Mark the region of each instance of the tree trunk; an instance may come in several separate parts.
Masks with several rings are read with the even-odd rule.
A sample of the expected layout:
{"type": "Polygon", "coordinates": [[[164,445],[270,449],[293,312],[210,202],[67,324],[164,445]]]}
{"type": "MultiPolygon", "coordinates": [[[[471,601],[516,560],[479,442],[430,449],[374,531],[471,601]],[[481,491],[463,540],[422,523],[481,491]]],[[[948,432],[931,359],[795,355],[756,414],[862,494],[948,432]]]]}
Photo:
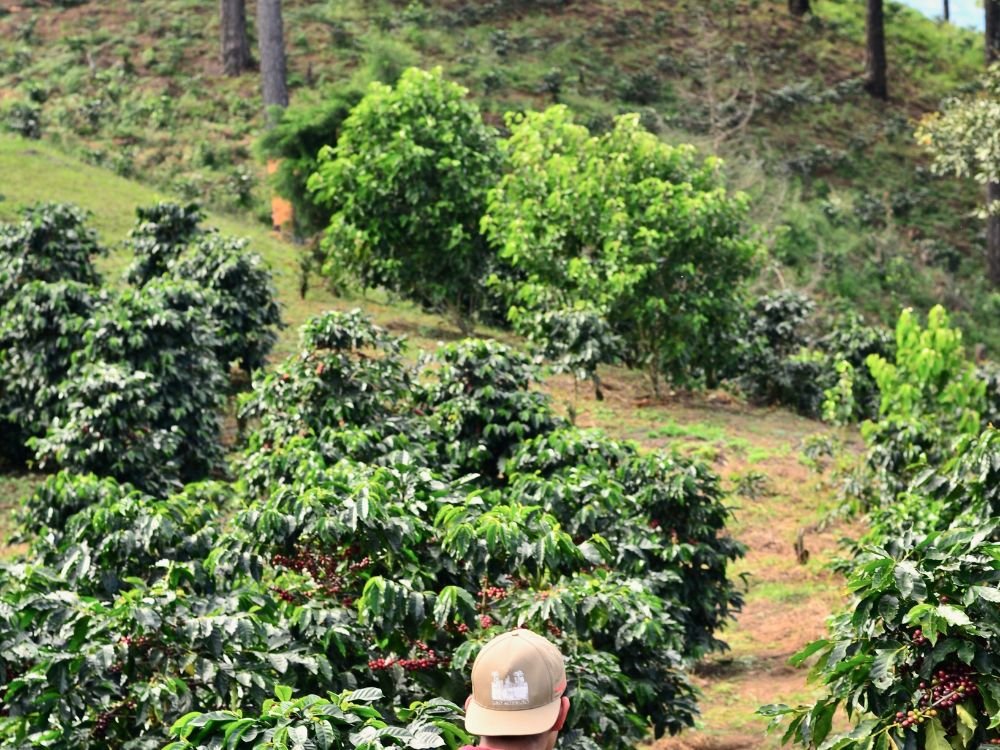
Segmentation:
{"type": "Polygon", "coordinates": [[[995,62],[1000,61],[1000,0],[985,0],[984,4],[985,10],[985,37],[986,65],[988,66],[995,62]]]}
{"type": "Polygon", "coordinates": [[[990,212],[987,218],[986,249],[988,274],[989,278],[994,285],[1000,287],[1000,213],[995,213],[1000,207],[1000,183],[992,182],[987,184],[987,208],[990,212]]]}
{"type": "MultiPolygon", "coordinates": [[[[1000,182],[993,181],[987,184],[987,209],[989,213],[987,220],[986,248],[988,273],[990,279],[995,285],[1000,286],[1000,213],[995,213],[1000,204],[1000,182]]],[[[1000,0],[985,0],[986,29],[985,36],[985,54],[987,67],[1000,61],[1000,0]]]]}
{"type": "Polygon", "coordinates": [[[867,0],[867,16],[866,20],[867,38],[867,56],[865,89],[874,97],[884,100],[888,99],[887,74],[887,62],[885,45],[884,12],[883,0],[867,0]]]}
{"type": "Polygon", "coordinates": [[[945,22],[950,21],[950,4],[949,0],[944,0],[944,7],[943,18],[945,22]]]}
{"type": "Polygon", "coordinates": [[[268,112],[268,126],[275,124],[271,108],[288,106],[288,96],[281,5],[280,0],[257,0],[257,20],[263,100],[264,105],[268,112]]]}
{"type": "Polygon", "coordinates": [[[802,16],[811,11],[810,4],[810,0],[789,0],[789,10],[792,15],[798,16],[802,16]]]}
{"type": "Polygon", "coordinates": [[[220,0],[220,16],[221,52],[224,75],[229,76],[237,76],[251,67],[251,58],[246,29],[246,17],[245,0],[220,0]]]}

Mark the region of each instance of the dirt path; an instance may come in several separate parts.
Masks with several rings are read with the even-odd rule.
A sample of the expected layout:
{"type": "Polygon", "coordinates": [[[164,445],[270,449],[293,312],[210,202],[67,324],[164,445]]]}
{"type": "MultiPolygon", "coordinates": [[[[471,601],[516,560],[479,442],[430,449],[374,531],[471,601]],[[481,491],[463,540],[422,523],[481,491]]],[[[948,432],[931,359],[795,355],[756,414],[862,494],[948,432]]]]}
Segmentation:
{"type": "MultiPolygon", "coordinates": [[[[725,394],[691,397],[676,395],[652,403],[639,376],[615,371],[607,376],[606,401],[597,403],[583,386],[576,401],[577,425],[599,427],[614,436],[631,439],[649,448],[671,447],[708,459],[732,487],[756,490],[753,497],[733,495],[737,506],[732,532],[749,547],[746,558],[733,567],[733,574],[748,574],[745,610],[723,635],[732,650],[706,658],[695,668],[695,682],[704,693],[699,727],[676,738],[664,738],[652,746],[656,750],[735,750],[780,747],[779,736],[764,735],[765,721],[753,713],[761,705],[774,702],[797,703],[809,700],[815,689],[806,684],[806,672],[788,666],[787,659],[807,643],[825,634],[825,619],[846,600],[841,578],[826,567],[839,552],[838,541],[859,531],[839,523],[817,530],[816,526],[837,501],[824,476],[809,468],[802,456],[803,439],[828,430],[821,424],[778,410],[753,409],[740,405],[725,394]],[[801,530],[808,560],[801,563],[794,547],[801,530]]],[[[546,387],[563,404],[573,401],[573,386],[568,378],[553,378],[546,387]]]]}

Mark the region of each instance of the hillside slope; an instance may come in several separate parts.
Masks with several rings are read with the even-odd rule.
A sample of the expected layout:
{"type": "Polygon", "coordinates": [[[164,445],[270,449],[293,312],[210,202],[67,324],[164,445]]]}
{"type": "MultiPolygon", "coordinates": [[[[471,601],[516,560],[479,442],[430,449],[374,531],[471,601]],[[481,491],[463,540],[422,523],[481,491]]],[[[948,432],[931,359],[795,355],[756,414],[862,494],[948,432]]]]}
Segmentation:
{"type": "MultiPolygon", "coordinates": [[[[618,111],[639,110],[647,126],[671,140],[691,140],[728,158],[732,184],[750,192],[772,259],[760,286],[798,286],[832,302],[840,297],[882,322],[892,322],[902,304],[926,308],[939,300],[955,311],[972,341],[1000,347],[996,321],[1000,297],[985,284],[981,270],[982,226],[968,216],[980,198],[973,184],[933,178],[911,135],[916,118],[973,84],[982,66],[982,40],[971,32],[934,22],[891,2],[887,12],[891,102],[872,101],[858,86],[864,63],[862,5],[848,0],[814,0],[814,14],[798,21],[776,0],[721,0],[711,3],[664,0],[520,0],[509,2],[350,0],[331,2],[287,1],[284,6],[293,105],[315,99],[336,82],[393,79],[406,65],[439,66],[470,89],[489,121],[501,126],[504,111],[564,101],[593,129],[605,128],[618,111]]],[[[103,2],[70,3],[36,0],[9,8],[0,20],[0,99],[6,125],[25,128],[25,107],[34,107],[42,137],[96,165],[229,211],[267,218],[266,186],[252,147],[262,125],[256,75],[225,79],[218,60],[216,5],[179,0],[149,0],[140,5],[103,2]]]]}

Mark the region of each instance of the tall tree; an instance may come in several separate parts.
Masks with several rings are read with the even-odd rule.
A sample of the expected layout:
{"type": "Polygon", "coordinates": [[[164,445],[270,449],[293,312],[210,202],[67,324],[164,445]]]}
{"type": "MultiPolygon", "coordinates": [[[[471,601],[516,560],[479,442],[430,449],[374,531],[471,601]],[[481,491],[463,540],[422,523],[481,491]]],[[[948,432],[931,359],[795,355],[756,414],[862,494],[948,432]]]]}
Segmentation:
{"type": "MultiPolygon", "coordinates": [[[[282,13],[280,0],[257,0],[257,17],[263,101],[265,107],[270,113],[273,107],[288,107],[287,73],[283,35],[282,13]]],[[[273,118],[269,113],[268,118],[269,124],[273,124],[273,118]]]]}
{"type": "Polygon", "coordinates": [[[246,29],[246,15],[245,0],[219,0],[220,10],[220,20],[221,52],[224,74],[228,76],[237,76],[250,68],[252,63],[246,29]]]}
{"type": "Polygon", "coordinates": [[[946,22],[950,21],[950,4],[949,0],[944,0],[944,10],[943,17],[946,22]]]}
{"type": "MultiPolygon", "coordinates": [[[[986,191],[987,211],[987,254],[991,281],[1000,286],[1000,182],[996,178],[999,170],[993,170],[994,179],[987,183],[986,191]]],[[[1000,64],[1000,0],[985,0],[984,4],[986,17],[985,44],[986,65],[1000,64]]]]}
{"type": "Polygon", "coordinates": [[[872,96],[884,100],[888,98],[887,72],[887,61],[885,43],[884,14],[884,5],[883,0],[867,0],[866,29],[867,33],[866,56],[866,75],[865,88],[872,96]]]}
{"type": "Polygon", "coordinates": [[[810,0],[789,0],[789,10],[793,15],[801,16],[811,11],[810,4],[810,0]]]}
{"type": "Polygon", "coordinates": [[[917,133],[918,141],[929,147],[934,155],[933,168],[940,173],[951,173],[961,177],[972,177],[985,187],[988,204],[986,209],[987,235],[986,257],[988,277],[995,285],[1000,286],[1000,190],[997,185],[1000,172],[1000,141],[995,137],[1000,131],[1000,64],[993,64],[984,79],[983,92],[947,102],[942,112],[929,115],[922,121],[917,133]]]}

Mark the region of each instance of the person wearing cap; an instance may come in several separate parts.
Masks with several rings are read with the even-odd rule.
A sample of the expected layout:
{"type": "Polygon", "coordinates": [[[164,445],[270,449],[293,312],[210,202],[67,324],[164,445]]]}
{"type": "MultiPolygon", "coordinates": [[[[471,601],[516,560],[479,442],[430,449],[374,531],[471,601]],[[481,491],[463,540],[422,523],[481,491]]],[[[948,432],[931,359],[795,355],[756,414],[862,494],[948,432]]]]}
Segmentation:
{"type": "MultiPolygon", "coordinates": [[[[499,635],[487,643],[478,654],[472,669],[472,693],[466,701],[465,727],[468,732],[479,736],[479,750],[552,750],[569,710],[569,699],[564,696],[567,682],[563,656],[555,646],[545,638],[523,628],[499,635]]],[[[461,750],[472,750],[470,745],[461,750]]]]}

